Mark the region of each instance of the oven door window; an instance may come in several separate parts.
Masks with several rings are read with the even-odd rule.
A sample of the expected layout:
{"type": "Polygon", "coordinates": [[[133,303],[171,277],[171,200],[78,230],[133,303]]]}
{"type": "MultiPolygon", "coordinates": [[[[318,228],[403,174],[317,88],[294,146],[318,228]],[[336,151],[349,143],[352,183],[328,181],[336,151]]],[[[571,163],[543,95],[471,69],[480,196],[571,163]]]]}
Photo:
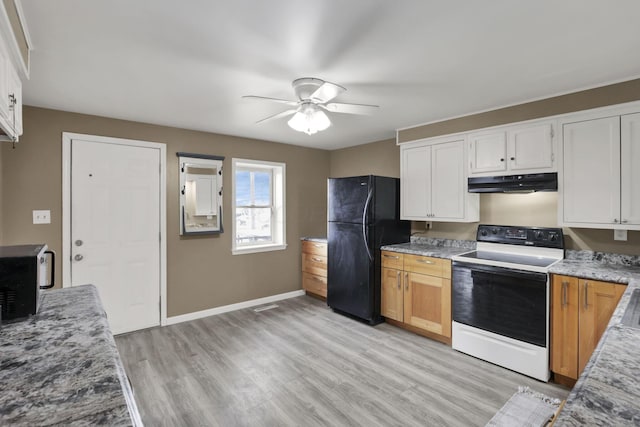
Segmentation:
{"type": "Polygon", "coordinates": [[[454,262],[452,282],[453,290],[453,321],[546,348],[547,342],[547,274],[459,262],[454,262]]]}

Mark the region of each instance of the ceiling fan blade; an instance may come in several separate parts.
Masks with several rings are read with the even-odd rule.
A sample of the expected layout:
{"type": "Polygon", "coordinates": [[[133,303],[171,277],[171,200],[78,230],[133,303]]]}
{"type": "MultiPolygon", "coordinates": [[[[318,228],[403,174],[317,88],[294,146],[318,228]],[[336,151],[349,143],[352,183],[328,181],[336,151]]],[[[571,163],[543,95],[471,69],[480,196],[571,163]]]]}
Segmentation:
{"type": "Polygon", "coordinates": [[[249,99],[263,101],[268,101],[280,103],[292,106],[297,106],[298,102],[297,101],[293,101],[276,98],[257,96],[248,95],[246,96],[242,96],[243,99],[249,99]]]}
{"type": "Polygon", "coordinates": [[[334,83],[324,82],[316,91],[311,94],[310,99],[322,103],[326,103],[337,96],[343,92],[347,89],[334,83]]]}
{"type": "Polygon", "coordinates": [[[294,109],[290,109],[292,110],[287,110],[267,117],[256,122],[256,124],[258,124],[277,119],[289,116],[294,114],[298,111],[294,109]]]}
{"type": "Polygon", "coordinates": [[[376,105],[361,104],[343,103],[329,103],[325,105],[321,105],[321,107],[325,108],[327,111],[337,113],[355,114],[362,115],[369,115],[374,113],[380,107],[376,105]]]}

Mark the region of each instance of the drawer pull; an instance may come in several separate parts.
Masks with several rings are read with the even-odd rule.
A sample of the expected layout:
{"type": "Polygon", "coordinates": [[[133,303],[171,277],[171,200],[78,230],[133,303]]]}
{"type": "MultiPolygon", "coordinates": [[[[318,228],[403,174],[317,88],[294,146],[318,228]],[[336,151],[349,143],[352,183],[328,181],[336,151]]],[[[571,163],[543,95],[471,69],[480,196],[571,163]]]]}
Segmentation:
{"type": "Polygon", "coordinates": [[[433,261],[422,259],[417,259],[416,262],[424,264],[427,264],[432,265],[436,263],[433,261]]]}
{"type": "Polygon", "coordinates": [[[584,309],[587,310],[588,310],[589,303],[588,302],[588,285],[589,285],[588,281],[585,281],[584,286],[584,309]]]}
{"type": "Polygon", "coordinates": [[[312,260],[316,262],[323,262],[323,260],[319,258],[313,257],[312,256],[312,260]]]}
{"type": "Polygon", "coordinates": [[[385,258],[396,259],[396,260],[399,259],[399,256],[395,256],[386,254],[384,256],[385,258]]]}

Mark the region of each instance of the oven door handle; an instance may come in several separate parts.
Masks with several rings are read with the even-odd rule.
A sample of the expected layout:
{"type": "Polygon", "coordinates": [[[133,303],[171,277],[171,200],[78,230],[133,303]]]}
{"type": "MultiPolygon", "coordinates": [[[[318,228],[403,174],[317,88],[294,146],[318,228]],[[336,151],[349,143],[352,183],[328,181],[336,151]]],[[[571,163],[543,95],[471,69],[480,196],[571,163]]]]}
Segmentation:
{"type": "Polygon", "coordinates": [[[508,267],[492,266],[482,264],[478,264],[466,262],[454,261],[452,264],[452,269],[466,269],[471,271],[471,274],[486,274],[506,276],[520,278],[524,278],[540,282],[547,282],[547,273],[537,272],[507,268],[508,267]]]}

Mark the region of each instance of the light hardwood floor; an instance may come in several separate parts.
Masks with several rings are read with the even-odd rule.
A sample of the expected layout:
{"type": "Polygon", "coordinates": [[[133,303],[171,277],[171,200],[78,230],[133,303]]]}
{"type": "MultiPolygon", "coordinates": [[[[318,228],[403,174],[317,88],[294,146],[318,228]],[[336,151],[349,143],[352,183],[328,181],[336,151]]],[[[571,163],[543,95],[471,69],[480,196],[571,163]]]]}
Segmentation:
{"type": "Polygon", "coordinates": [[[562,400],[569,394],[567,388],[538,381],[457,352],[445,345],[385,324],[372,327],[332,312],[322,301],[305,296],[276,302],[278,308],[257,313],[247,309],[171,326],[140,331],[116,337],[117,345],[134,390],[144,425],[269,426],[483,426],[522,384],[562,400]]]}

